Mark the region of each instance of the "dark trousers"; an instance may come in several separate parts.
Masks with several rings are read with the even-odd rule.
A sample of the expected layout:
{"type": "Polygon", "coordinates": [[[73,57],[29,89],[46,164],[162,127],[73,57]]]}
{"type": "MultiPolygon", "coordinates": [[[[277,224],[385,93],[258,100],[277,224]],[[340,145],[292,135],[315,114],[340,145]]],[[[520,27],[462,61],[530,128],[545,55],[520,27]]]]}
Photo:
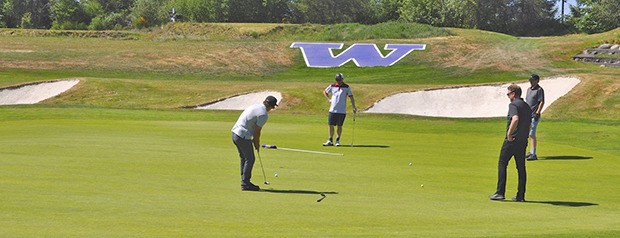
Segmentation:
{"type": "Polygon", "coordinates": [[[241,181],[241,185],[250,185],[250,178],[251,180],[253,166],[255,162],[255,157],[253,149],[253,144],[252,140],[245,139],[240,137],[233,133],[232,134],[232,139],[238,150],[240,161],[241,181]]]}
{"type": "Polygon", "coordinates": [[[510,142],[506,139],[505,139],[501,149],[498,164],[498,178],[496,194],[505,195],[506,184],[507,174],[507,168],[510,160],[514,155],[517,170],[518,174],[518,187],[517,198],[524,198],[526,189],[526,182],[527,174],[526,176],[525,155],[525,151],[528,143],[527,138],[524,140],[510,142]]]}

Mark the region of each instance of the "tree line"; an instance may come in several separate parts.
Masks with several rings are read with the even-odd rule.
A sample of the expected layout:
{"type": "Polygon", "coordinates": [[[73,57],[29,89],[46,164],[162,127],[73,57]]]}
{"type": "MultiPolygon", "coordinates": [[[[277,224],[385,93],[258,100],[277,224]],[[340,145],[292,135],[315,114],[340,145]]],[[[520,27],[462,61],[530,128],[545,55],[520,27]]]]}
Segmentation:
{"type": "Polygon", "coordinates": [[[577,0],[577,5],[571,7],[567,18],[561,17],[555,4],[565,0],[0,0],[0,27],[7,28],[105,30],[140,29],[161,25],[172,21],[205,22],[294,23],[300,24],[307,23],[326,24],[349,23],[374,24],[382,22],[395,21],[422,23],[440,27],[455,27],[486,30],[520,36],[556,35],[574,32],[596,33],[610,30],[620,26],[620,0],[577,0]]]}

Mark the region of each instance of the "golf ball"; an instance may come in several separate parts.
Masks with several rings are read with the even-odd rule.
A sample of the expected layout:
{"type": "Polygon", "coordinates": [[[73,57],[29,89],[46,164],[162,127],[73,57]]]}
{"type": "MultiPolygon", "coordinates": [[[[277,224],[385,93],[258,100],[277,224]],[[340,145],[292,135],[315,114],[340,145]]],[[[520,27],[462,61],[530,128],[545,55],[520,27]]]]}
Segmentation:
{"type": "Polygon", "coordinates": [[[419,186],[424,187],[424,185],[422,184],[419,186]]]}
{"type": "Polygon", "coordinates": [[[279,174],[275,173],[274,177],[278,177],[278,175],[279,174]]]}
{"type": "Polygon", "coordinates": [[[412,163],[409,163],[409,166],[412,166],[412,163]]]}

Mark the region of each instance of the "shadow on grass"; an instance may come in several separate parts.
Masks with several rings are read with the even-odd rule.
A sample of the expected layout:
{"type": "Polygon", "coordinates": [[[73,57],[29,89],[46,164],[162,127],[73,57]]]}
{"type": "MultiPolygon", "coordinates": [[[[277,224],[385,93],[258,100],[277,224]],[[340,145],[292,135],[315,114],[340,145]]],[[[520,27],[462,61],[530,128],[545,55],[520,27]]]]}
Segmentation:
{"type": "Polygon", "coordinates": [[[598,204],[594,203],[584,202],[580,202],[560,201],[529,201],[529,200],[525,202],[528,203],[533,203],[548,204],[556,206],[576,207],[594,206],[598,206],[598,204]]]}
{"type": "Polygon", "coordinates": [[[372,148],[388,148],[391,146],[383,145],[350,145],[350,147],[355,147],[372,148]]]}
{"type": "Polygon", "coordinates": [[[262,189],[261,191],[265,192],[276,193],[295,194],[338,194],[338,192],[325,192],[306,190],[284,190],[266,189],[262,189]]]}
{"type": "Polygon", "coordinates": [[[539,157],[539,160],[586,160],[593,159],[593,157],[581,156],[576,156],[564,155],[562,156],[551,156],[539,157]]]}

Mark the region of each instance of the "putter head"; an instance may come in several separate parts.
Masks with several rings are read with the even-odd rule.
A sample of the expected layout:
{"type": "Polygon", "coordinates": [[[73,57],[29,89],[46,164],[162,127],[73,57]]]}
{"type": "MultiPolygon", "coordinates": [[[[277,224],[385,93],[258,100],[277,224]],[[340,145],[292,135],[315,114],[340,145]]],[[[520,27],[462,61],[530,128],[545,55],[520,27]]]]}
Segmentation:
{"type": "Polygon", "coordinates": [[[276,145],[272,145],[262,144],[262,147],[268,149],[277,149],[277,146],[276,145]]]}
{"type": "Polygon", "coordinates": [[[264,184],[269,185],[270,185],[270,182],[266,181],[265,180],[264,184]]]}

